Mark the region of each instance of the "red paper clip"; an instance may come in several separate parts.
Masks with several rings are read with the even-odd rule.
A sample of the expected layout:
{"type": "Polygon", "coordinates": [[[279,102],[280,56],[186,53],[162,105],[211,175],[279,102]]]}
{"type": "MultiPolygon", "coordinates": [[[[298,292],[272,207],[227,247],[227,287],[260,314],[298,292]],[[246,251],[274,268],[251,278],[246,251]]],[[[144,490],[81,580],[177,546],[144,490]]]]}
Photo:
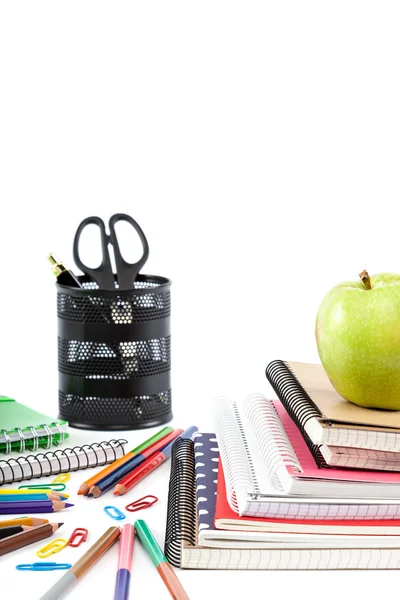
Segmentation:
{"type": "Polygon", "coordinates": [[[124,508],[130,512],[134,512],[140,510],[148,508],[154,504],[158,501],[158,497],[151,495],[147,495],[143,497],[127,505],[127,506],[124,508]],[[147,499],[152,499],[150,500],[145,500],[147,499]]]}
{"type": "Polygon", "coordinates": [[[88,534],[88,530],[84,528],[76,528],[72,533],[67,543],[68,546],[73,547],[78,547],[81,543],[86,541],[88,534]]]}

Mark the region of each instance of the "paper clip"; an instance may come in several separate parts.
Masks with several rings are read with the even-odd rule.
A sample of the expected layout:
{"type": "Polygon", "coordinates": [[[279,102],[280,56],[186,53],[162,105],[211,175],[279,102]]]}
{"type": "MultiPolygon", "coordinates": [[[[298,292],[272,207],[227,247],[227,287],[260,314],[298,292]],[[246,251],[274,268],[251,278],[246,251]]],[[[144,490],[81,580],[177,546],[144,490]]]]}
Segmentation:
{"type": "Polygon", "coordinates": [[[18,487],[18,489],[32,489],[41,490],[54,491],[54,492],[58,491],[60,492],[65,490],[67,486],[63,483],[51,483],[49,484],[39,484],[23,485],[18,487]]]}
{"type": "Polygon", "coordinates": [[[68,543],[68,541],[62,538],[56,538],[48,544],[35,553],[40,558],[46,558],[52,554],[56,553],[62,550],[68,543]]]}
{"type": "Polygon", "coordinates": [[[51,482],[54,483],[65,483],[69,481],[71,476],[70,475],[69,473],[61,473],[51,482]]]}
{"type": "Polygon", "coordinates": [[[84,528],[76,528],[72,533],[67,543],[69,547],[78,547],[81,543],[86,541],[88,534],[88,530],[84,528]]]}
{"type": "Polygon", "coordinates": [[[119,509],[114,506],[109,505],[111,506],[108,506],[104,507],[104,510],[112,519],[120,521],[121,520],[123,520],[127,517],[119,509]]]}
{"type": "Polygon", "coordinates": [[[22,564],[16,565],[16,570],[27,571],[46,571],[61,570],[65,570],[71,568],[71,564],[64,563],[48,562],[42,562],[44,563],[22,564]]]}
{"type": "Polygon", "coordinates": [[[140,510],[142,510],[148,508],[154,504],[158,501],[158,497],[151,495],[147,495],[137,500],[132,502],[124,508],[130,512],[134,512],[140,510]],[[152,499],[150,500],[145,500],[147,499],[152,499]]]}

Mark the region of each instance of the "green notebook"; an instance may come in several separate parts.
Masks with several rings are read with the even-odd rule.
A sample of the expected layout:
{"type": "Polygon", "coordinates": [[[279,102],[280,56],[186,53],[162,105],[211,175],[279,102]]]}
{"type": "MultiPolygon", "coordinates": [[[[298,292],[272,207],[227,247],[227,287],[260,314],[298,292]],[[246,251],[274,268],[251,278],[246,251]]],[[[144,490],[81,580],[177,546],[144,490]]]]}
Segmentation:
{"type": "Polygon", "coordinates": [[[48,448],[61,444],[65,439],[69,437],[67,432],[68,422],[66,421],[54,419],[32,409],[6,396],[0,396],[0,453],[9,453],[13,451],[37,450],[39,448],[48,448]]]}

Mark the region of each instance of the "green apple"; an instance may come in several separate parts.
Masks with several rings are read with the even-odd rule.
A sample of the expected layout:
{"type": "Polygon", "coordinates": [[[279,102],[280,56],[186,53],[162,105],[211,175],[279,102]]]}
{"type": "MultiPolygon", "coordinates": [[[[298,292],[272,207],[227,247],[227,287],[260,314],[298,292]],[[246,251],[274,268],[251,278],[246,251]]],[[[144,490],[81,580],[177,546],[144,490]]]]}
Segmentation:
{"type": "Polygon", "coordinates": [[[342,397],[351,402],[364,407],[394,410],[400,410],[400,274],[384,273],[369,277],[367,271],[360,274],[361,280],[341,283],[330,290],[321,303],[316,320],[316,337],[319,355],[323,366],[333,386],[342,397]]]}

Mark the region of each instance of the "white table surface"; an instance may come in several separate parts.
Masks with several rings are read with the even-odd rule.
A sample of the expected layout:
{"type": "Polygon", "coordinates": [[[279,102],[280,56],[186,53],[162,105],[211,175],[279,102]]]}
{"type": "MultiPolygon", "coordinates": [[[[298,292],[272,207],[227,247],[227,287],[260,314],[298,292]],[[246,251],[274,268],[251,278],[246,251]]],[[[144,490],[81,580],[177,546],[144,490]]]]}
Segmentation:
{"type": "MultiPolygon", "coordinates": [[[[191,600],[201,600],[205,597],[216,598],[221,594],[234,599],[244,598],[251,592],[266,598],[272,593],[279,593],[279,598],[291,598],[295,590],[296,598],[307,600],[310,595],[310,587],[316,589],[323,587],[323,596],[325,600],[337,599],[339,593],[348,598],[349,589],[356,591],[365,599],[371,599],[379,593],[383,576],[387,585],[397,585],[398,572],[368,572],[362,571],[342,572],[255,572],[194,571],[176,570],[191,600]]],[[[95,473],[93,469],[72,473],[66,491],[75,507],[44,517],[53,522],[65,522],[56,536],[68,538],[75,527],[86,527],[89,531],[88,540],[76,549],[67,547],[47,560],[74,563],[109,526],[119,524],[104,513],[103,507],[112,504],[124,511],[127,517],[126,522],[133,522],[137,518],[145,519],[163,549],[164,539],[170,462],[164,464],[123,497],[115,498],[110,491],[99,499],[91,499],[76,495],[80,483],[95,473]],[[160,501],[148,509],[135,513],[129,513],[123,509],[128,503],[149,493],[154,494],[160,501]]],[[[20,572],[15,569],[16,564],[39,561],[34,553],[53,538],[48,538],[19,551],[13,552],[0,558],[0,571],[3,577],[2,584],[6,590],[20,589],[21,599],[24,590],[29,589],[29,598],[36,600],[61,576],[61,572],[20,572]]],[[[118,550],[117,543],[97,562],[65,597],[71,600],[80,600],[95,596],[104,600],[113,596],[118,550]]],[[[136,537],[131,582],[131,598],[168,598],[169,594],[140,543],[136,537]]],[[[75,445],[112,438],[109,432],[90,432],[73,429],[67,445],[75,445]]],[[[127,448],[132,448],[159,429],[155,429],[132,432],[121,432],[118,437],[128,439],[127,448]]],[[[52,478],[40,479],[48,483],[52,478]]],[[[178,426],[178,420],[172,421],[178,426]]]]}
{"type": "MultiPolygon", "coordinates": [[[[130,213],[145,231],[151,250],[144,272],[172,277],[172,382],[174,425],[184,427],[194,423],[207,432],[212,428],[211,400],[222,393],[238,400],[253,392],[267,392],[264,368],[272,358],[317,362],[314,326],[318,306],[326,292],[338,282],[353,279],[365,268],[372,274],[383,271],[400,272],[398,224],[400,112],[398,2],[288,0],[284,2],[215,0],[153,0],[149,2],[88,0],[0,2],[0,221],[1,292],[0,297],[0,391],[53,416],[57,414],[57,328],[55,283],[44,256],[51,251],[73,268],[72,239],[80,221],[93,214],[107,221],[114,212],[130,213]]],[[[399,572],[183,572],[178,572],[191,600],[289,599],[370,600],[399,594],[399,572]]],[[[113,521],[102,512],[104,501],[75,497],[75,490],[93,471],[73,473],[69,487],[75,506],[61,514],[65,524],[59,535],[68,536],[76,526],[90,529],[88,545],[62,551],[56,558],[73,562],[113,521]]],[[[33,560],[40,544],[0,558],[0,597],[36,600],[61,574],[57,573],[18,573],[15,564],[33,560]]],[[[67,599],[113,599],[117,553],[115,546],[79,583],[67,599]]],[[[160,496],[158,505],[131,517],[144,516],[163,546],[169,466],[165,464],[128,494],[127,501],[150,492],[160,496]]],[[[166,599],[170,596],[138,543],[134,558],[131,599],[166,599]]],[[[73,431],[70,444],[110,439],[114,433],[73,431]]],[[[132,448],[151,434],[152,430],[123,433],[132,448]]],[[[98,237],[83,257],[93,266],[99,264],[98,237]]]]}

